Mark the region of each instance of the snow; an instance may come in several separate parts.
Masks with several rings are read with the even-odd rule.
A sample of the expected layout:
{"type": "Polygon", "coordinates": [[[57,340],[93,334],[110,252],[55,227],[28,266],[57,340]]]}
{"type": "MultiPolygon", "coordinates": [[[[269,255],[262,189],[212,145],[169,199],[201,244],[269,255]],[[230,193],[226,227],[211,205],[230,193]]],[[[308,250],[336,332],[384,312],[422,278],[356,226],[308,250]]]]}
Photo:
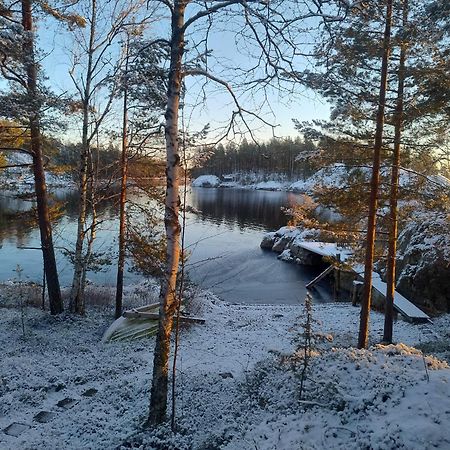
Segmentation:
{"type": "Polygon", "coordinates": [[[320,169],[310,177],[304,181],[297,181],[291,184],[288,189],[290,191],[302,193],[311,193],[315,190],[319,189],[323,187],[330,188],[334,187],[337,188],[341,188],[347,185],[348,183],[349,176],[354,175],[357,173],[362,172],[367,175],[367,169],[355,168],[348,167],[341,163],[336,163],[336,164],[320,169]]]}
{"type": "MultiPolygon", "coordinates": [[[[34,177],[30,167],[12,167],[6,169],[0,170],[0,185],[4,192],[10,191],[20,195],[34,192],[34,177]]],[[[54,173],[47,170],[45,173],[47,187],[51,188],[64,187],[74,187],[75,185],[70,175],[54,173]]],[[[8,153],[6,155],[8,164],[13,165],[28,164],[32,164],[32,158],[30,155],[23,153],[8,153]]]]}
{"type": "Polygon", "coordinates": [[[342,247],[335,243],[315,242],[301,241],[297,241],[296,245],[302,248],[313,252],[326,257],[335,257],[339,254],[342,262],[346,261],[352,256],[353,252],[350,250],[342,247]]]}
{"type": "Polygon", "coordinates": [[[192,186],[195,187],[218,187],[220,184],[220,180],[217,176],[213,175],[201,175],[192,182],[192,186]]]}
{"type": "MultiPolygon", "coordinates": [[[[364,166],[347,166],[342,163],[336,163],[329,166],[322,168],[305,180],[288,181],[285,174],[257,172],[227,174],[222,176],[223,181],[213,175],[201,175],[191,184],[196,187],[220,187],[278,191],[289,191],[297,193],[314,194],[314,192],[325,188],[334,188],[343,189],[354,181],[361,182],[361,178],[368,183],[371,173],[371,168],[364,166]]],[[[415,189],[418,183],[423,177],[409,170],[401,169],[399,176],[399,185],[403,188],[415,189]]],[[[450,180],[441,175],[427,176],[428,182],[424,190],[429,193],[435,192],[439,186],[446,189],[450,189],[450,180]]],[[[390,167],[384,165],[381,169],[382,179],[387,180],[390,176],[390,167]]]]}
{"type": "Polygon", "coordinates": [[[447,178],[441,175],[433,175],[426,177],[433,183],[435,183],[447,189],[450,189],[450,180],[447,178]]]}
{"type": "MultiPolygon", "coordinates": [[[[412,319],[426,320],[430,320],[430,317],[399,293],[400,292],[395,291],[394,296],[394,306],[399,312],[412,319]]],[[[382,281],[381,277],[378,273],[374,272],[372,274],[372,286],[379,292],[386,297],[387,288],[387,284],[382,281]]],[[[359,273],[364,274],[364,268],[361,264],[354,267],[355,271],[359,273]]]]}
{"type": "Polygon", "coordinates": [[[267,190],[276,191],[285,190],[286,184],[286,183],[275,181],[264,181],[256,184],[251,187],[257,190],[267,190]]]}
{"type": "MultiPolygon", "coordinates": [[[[375,345],[382,339],[383,314],[371,313],[371,349],[355,350],[360,310],[348,304],[313,305],[314,333],[317,343],[312,354],[302,401],[299,400],[299,369],[302,365],[302,351],[296,351],[303,341],[301,334],[304,311],[302,306],[228,305],[207,292],[198,292],[193,302],[207,323],[183,328],[181,333],[178,381],[178,434],[171,434],[165,429],[155,431],[141,430],[147,414],[154,338],[128,342],[102,344],[101,336],[112,320],[112,308],[88,307],[89,317],[82,318],[66,315],[54,318],[37,309],[28,307],[24,310],[25,338],[22,337],[21,312],[11,304],[11,291],[0,286],[0,344],[4,351],[0,373],[0,431],[14,423],[27,425],[16,437],[0,432],[0,449],[55,449],[59,448],[78,449],[141,448],[206,449],[245,449],[249,448],[286,450],[295,448],[372,449],[406,448],[411,449],[450,448],[450,429],[446,426],[450,412],[449,384],[450,374],[447,364],[412,347],[421,344],[445,341],[448,337],[449,315],[438,318],[434,325],[415,326],[399,320],[394,326],[395,337],[401,344],[385,347],[375,345]],[[46,424],[32,419],[43,411],[53,413],[46,424]],[[56,405],[63,399],[74,399],[66,408],[56,405]]],[[[142,290],[143,299],[155,296],[154,288],[147,286],[148,293],[142,290]]]]}

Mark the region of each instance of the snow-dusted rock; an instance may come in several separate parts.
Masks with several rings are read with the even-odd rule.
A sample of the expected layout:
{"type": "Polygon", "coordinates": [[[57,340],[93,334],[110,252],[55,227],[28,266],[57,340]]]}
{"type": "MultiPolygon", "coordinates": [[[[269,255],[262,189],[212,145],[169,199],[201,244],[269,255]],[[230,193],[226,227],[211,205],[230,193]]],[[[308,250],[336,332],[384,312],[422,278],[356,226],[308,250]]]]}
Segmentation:
{"type": "Polygon", "coordinates": [[[274,237],[274,243],[271,250],[278,253],[282,253],[286,249],[288,249],[290,244],[298,233],[300,231],[296,227],[286,226],[276,231],[274,237]]]}
{"type": "Polygon", "coordinates": [[[279,254],[277,258],[283,261],[288,262],[292,261],[293,258],[292,257],[290,249],[286,249],[280,255],[279,254]]]}
{"type": "Polygon", "coordinates": [[[221,183],[219,178],[217,176],[213,175],[201,175],[192,182],[192,186],[195,187],[218,187],[221,183]]]}
{"type": "Polygon", "coordinates": [[[275,239],[275,232],[271,232],[264,234],[264,235],[261,242],[260,247],[266,249],[272,249],[275,239]]]}
{"type": "MultiPolygon", "coordinates": [[[[0,170],[0,184],[4,190],[9,190],[13,191],[17,194],[31,194],[34,190],[34,178],[31,167],[32,162],[32,158],[29,154],[21,153],[8,153],[6,157],[8,165],[17,165],[20,167],[12,167],[0,170]],[[25,166],[29,164],[29,168],[25,166]]],[[[56,173],[46,170],[45,173],[46,184],[48,188],[75,187],[75,185],[70,175],[62,173],[56,173]]]]}
{"type": "Polygon", "coordinates": [[[257,190],[262,190],[277,191],[284,190],[286,185],[285,183],[277,181],[262,181],[253,186],[257,190]]]}
{"type": "Polygon", "coordinates": [[[398,280],[398,288],[400,292],[419,306],[438,311],[450,311],[450,278],[449,274],[450,256],[450,238],[448,231],[450,223],[446,213],[422,213],[414,221],[407,225],[399,237],[398,245],[399,255],[397,266],[398,280]]]}

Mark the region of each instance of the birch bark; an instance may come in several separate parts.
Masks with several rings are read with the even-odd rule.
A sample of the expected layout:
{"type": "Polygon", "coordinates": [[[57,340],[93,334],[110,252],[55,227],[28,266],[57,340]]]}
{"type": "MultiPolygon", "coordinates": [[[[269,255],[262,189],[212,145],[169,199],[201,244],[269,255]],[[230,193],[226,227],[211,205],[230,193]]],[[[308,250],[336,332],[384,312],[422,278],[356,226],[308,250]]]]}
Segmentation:
{"type": "Polygon", "coordinates": [[[165,224],[167,243],[166,266],[160,296],[159,325],[155,346],[151,392],[149,423],[153,425],[163,422],[166,418],[168,385],[170,342],[170,337],[173,326],[173,319],[176,308],[176,288],[177,276],[180,258],[180,235],[181,229],[179,221],[179,171],[180,163],[178,129],[179,108],[182,79],[182,61],[184,50],[184,22],[186,1],[175,0],[173,8],[171,30],[171,42],[170,67],[168,85],[168,99],[165,114],[166,168],[165,224]]]}
{"type": "Polygon", "coordinates": [[[83,250],[86,231],[87,204],[88,194],[88,164],[90,148],[89,130],[90,104],[91,87],[93,74],[93,59],[96,28],[97,4],[97,0],[91,0],[91,10],[89,39],[88,58],[82,105],[83,122],[82,127],[82,141],[79,168],[79,178],[78,182],[79,200],[79,205],[76,240],[74,258],[74,271],[70,299],[70,310],[79,314],[84,314],[85,310],[85,306],[83,276],[85,260],[83,257],[83,250]]]}

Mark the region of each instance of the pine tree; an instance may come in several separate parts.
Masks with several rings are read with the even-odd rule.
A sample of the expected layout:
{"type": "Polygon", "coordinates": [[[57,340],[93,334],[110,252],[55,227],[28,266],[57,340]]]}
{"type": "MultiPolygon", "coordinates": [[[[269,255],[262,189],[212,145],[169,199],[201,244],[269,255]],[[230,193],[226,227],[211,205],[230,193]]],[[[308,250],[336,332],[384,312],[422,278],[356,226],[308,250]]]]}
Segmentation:
{"type": "MultiPolygon", "coordinates": [[[[0,68],[3,77],[10,82],[11,92],[2,98],[1,115],[17,121],[25,126],[29,134],[29,150],[33,160],[32,168],[34,176],[38,219],[44,263],[44,268],[47,284],[51,314],[60,314],[63,310],[63,305],[60,289],[54,249],[45,177],[41,129],[44,117],[43,111],[57,104],[57,100],[43,85],[39,78],[40,70],[36,55],[35,30],[33,19],[33,0],[22,0],[20,13],[12,6],[2,2],[1,7],[1,27],[3,32],[0,44],[0,53],[2,57],[0,68]]],[[[62,20],[77,21],[77,17],[61,16],[62,20]]],[[[43,10],[48,13],[53,11],[48,4],[43,10]]]]}

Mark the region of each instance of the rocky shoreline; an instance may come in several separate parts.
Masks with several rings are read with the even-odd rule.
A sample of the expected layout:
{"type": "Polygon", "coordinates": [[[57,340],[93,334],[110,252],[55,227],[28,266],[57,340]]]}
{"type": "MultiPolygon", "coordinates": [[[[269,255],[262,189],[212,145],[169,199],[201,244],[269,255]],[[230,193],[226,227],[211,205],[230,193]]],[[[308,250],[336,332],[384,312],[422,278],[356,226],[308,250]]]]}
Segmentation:
{"type": "MultiPolygon", "coordinates": [[[[397,291],[428,313],[433,314],[446,313],[450,312],[450,278],[447,273],[450,263],[450,238],[446,232],[447,219],[442,214],[420,221],[418,216],[416,221],[410,223],[399,236],[398,243],[397,274],[397,291]]],[[[277,253],[280,260],[294,264],[325,267],[322,257],[311,253],[299,246],[300,241],[317,241],[319,237],[319,231],[314,229],[305,229],[289,226],[285,226],[276,231],[264,234],[260,247],[277,253]]],[[[351,294],[355,277],[344,275],[341,279],[341,287],[346,293],[351,294]]],[[[376,265],[376,269],[383,279],[385,268],[381,260],[376,265]]],[[[382,300],[374,302],[377,309],[382,309],[382,300]]]]}

